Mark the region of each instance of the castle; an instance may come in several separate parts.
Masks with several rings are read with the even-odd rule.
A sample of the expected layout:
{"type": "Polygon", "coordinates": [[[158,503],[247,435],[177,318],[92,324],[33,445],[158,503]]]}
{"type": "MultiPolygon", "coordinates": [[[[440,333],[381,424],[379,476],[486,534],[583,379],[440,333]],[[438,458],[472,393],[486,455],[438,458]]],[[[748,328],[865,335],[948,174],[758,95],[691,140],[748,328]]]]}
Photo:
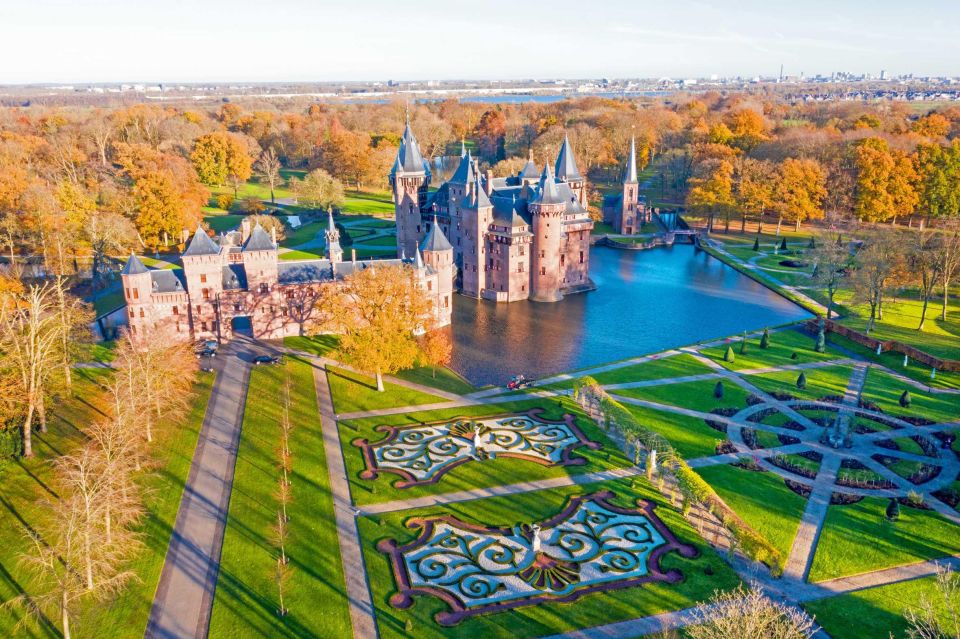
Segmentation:
{"type": "Polygon", "coordinates": [[[302,334],[307,326],[316,321],[315,305],[325,287],[336,286],[353,272],[375,266],[404,266],[411,268],[418,284],[433,305],[433,327],[449,326],[452,312],[453,248],[438,228],[428,233],[407,257],[399,259],[357,260],[345,260],[331,212],[326,233],[328,255],[326,259],[280,260],[276,240],[258,224],[252,230],[246,219],[239,230],[212,239],[201,227],[196,231],[181,257],[182,269],[148,269],[140,258],[132,253],[121,273],[129,329],[133,335],[162,335],[179,342],[205,339],[230,340],[235,332],[247,332],[255,338],[273,339],[302,334]]]}
{"type": "Polygon", "coordinates": [[[410,255],[439,225],[452,246],[456,288],[462,295],[502,302],[525,300],[556,302],[568,294],[594,289],[589,275],[590,233],[594,224],[587,211],[586,181],[579,171],[568,137],[562,144],[554,168],[546,165],[540,171],[531,158],[523,169],[513,176],[495,179],[488,170],[483,175],[471,153],[462,150],[459,165],[451,178],[434,191],[429,190],[432,174],[408,122],[403,134],[396,158],[389,175],[394,197],[399,257],[410,255]]]}

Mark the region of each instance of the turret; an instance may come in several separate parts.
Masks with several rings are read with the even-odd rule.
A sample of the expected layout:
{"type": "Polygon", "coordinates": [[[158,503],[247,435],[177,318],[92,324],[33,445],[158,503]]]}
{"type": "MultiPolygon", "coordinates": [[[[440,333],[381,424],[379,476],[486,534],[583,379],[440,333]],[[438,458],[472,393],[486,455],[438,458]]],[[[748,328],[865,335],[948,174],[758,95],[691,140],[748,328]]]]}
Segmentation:
{"type": "Polygon", "coordinates": [[[485,270],[487,266],[486,245],[486,237],[493,215],[493,206],[484,188],[478,171],[473,167],[474,179],[467,187],[467,192],[460,205],[462,212],[462,248],[462,294],[474,297],[480,297],[486,284],[485,270]]]}
{"type": "Polygon", "coordinates": [[[580,173],[576,163],[575,157],[568,136],[565,135],[564,141],[562,145],[556,161],[555,172],[556,178],[568,184],[571,190],[577,197],[582,207],[587,208],[585,183],[584,179],[580,173]]]}
{"type": "Polygon", "coordinates": [[[426,197],[431,175],[428,165],[422,156],[418,144],[408,121],[406,125],[394,163],[390,173],[390,180],[394,198],[397,229],[398,256],[403,249],[412,254],[419,242],[422,223],[420,208],[426,197]]]}
{"type": "Polygon", "coordinates": [[[340,234],[335,224],[332,209],[328,209],[328,227],[325,233],[328,257],[332,263],[343,262],[343,252],[340,243],[340,234]]]}
{"type": "Polygon", "coordinates": [[[258,222],[251,232],[249,237],[242,247],[241,252],[247,283],[247,288],[252,291],[267,292],[278,282],[278,247],[258,222]]]}
{"type": "Polygon", "coordinates": [[[121,273],[121,277],[125,300],[128,306],[149,303],[152,290],[152,279],[149,270],[135,254],[131,254],[121,273]]]}
{"type": "Polygon", "coordinates": [[[549,302],[559,301],[563,297],[560,291],[561,281],[561,242],[563,230],[563,216],[567,203],[557,186],[556,181],[548,165],[544,165],[537,192],[527,205],[532,218],[533,244],[533,254],[531,258],[531,290],[530,299],[534,301],[549,302]]]}
{"type": "Polygon", "coordinates": [[[434,215],[432,223],[426,237],[419,247],[423,262],[435,272],[437,280],[435,291],[427,291],[434,303],[435,313],[435,320],[438,326],[450,324],[452,311],[451,302],[453,293],[454,277],[454,261],[453,248],[447,239],[434,215]]]}
{"type": "Polygon", "coordinates": [[[213,301],[218,293],[222,291],[222,269],[225,264],[220,248],[199,225],[187,248],[181,256],[187,288],[194,303],[201,301],[213,301]]]}

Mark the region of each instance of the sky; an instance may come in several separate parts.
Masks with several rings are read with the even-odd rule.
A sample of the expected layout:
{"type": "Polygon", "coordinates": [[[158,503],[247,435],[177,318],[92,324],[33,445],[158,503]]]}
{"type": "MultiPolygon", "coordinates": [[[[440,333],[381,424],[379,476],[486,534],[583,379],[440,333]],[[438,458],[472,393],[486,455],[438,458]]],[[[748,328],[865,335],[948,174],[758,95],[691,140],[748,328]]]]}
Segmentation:
{"type": "Polygon", "coordinates": [[[777,75],[782,63],[786,74],[827,75],[834,71],[929,75],[960,75],[960,40],[954,32],[960,23],[960,0],[744,0],[738,1],[648,0],[495,0],[464,2],[445,0],[0,0],[0,83],[167,82],[251,82],[566,78],[687,77],[777,75]]]}

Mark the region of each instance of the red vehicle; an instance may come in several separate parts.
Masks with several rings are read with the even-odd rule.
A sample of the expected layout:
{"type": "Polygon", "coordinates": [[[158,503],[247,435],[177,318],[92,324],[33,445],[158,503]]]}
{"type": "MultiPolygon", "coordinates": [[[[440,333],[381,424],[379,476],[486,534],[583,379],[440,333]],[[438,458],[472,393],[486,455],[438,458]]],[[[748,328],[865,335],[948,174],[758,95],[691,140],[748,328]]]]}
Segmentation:
{"type": "Polygon", "coordinates": [[[533,382],[533,380],[527,378],[521,374],[515,376],[511,378],[510,382],[508,382],[507,387],[509,390],[513,390],[525,388],[531,386],[533,382]]]}

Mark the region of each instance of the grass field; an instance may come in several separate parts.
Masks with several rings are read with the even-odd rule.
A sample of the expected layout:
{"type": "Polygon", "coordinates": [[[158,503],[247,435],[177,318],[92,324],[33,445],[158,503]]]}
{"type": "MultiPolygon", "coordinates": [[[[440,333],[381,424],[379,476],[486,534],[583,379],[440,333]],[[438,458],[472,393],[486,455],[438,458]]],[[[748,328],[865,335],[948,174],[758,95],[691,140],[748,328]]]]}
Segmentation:
{"type": "Polygon", "coordinates": [[[352,634],[345,594],[345,588],[311,365],[289,357],[284,367],[258,367],[252,371],[225,537],[222,550],[220,574],[210,624],[210,637],[340,637],[352,634]],[[292,383],[291,419],[294,425],[291,442],[293,462],[292,487],[293,499],[289,508],[289,541],[286,548],[291,568],[285,598],[290,613],[281,619],[276,612],[279,606],[274,578],[277,553],[272,542],[278,509],[275,493],[279,476],[276,451],[279,444],[282,388],[288,374],[292,383]]]}
{"type": "Polygon", "coordinates": [[[784,558],[788,556],[802,516],[807,500],[790,490],[779,476],[773,473],[753,471],[730,465],[717,465],[696,470],[700,475],[711,484],[724,501],[754,529],[779,550],[784,558]]]}
{"type": "MultiPolygon", "coordinates": [[[[624,366],[591,375],[595,381],[603,385],[624,383],[631,382],[710,373],[711,369],[690,355],[685,353],[654,359],[646,362],[624,366]]],[[[573,388],[578,377],[576,372],[571,373],[572,379],[545,385],[541,388],[556,389],[566,389],[573,388]]]]}
{"type": "Polygon", "coordinates": [[[825,396],[834,396],[843,395],[848,383],[852,370],[852,366],[832,366],[822,368],[812,369],[804,371],[807,386],[803,389],[798,388],[796,382],[801,372],[796,371],[782,371],[750,376],[747,380],[760,389],[768,393],[786,393],[803,400],[817,400],[825,396]]]}
{"type": "Polygon", "coordinates": [[[902,507],[899,521],[889,522],[885,518],[886,499],[867,498],[855,504],[830,506],[810,571],[810,582],[821,581],[949,555],[958,552],[957,528],[935,512],[902,507]]]}
{"type": "Polygon", "coordinates": [[[559,511],[570,495],[592,492],[593,486],[573,487],[467,502],[435,508],[391,514],[375,518],[365,517],[359,520],[381,638],[392,639],[414,636],[447,637],[461,639],[490,639],[539,636],[687,607],[708,598],[716,590],[725,590],[737,586],[738,578],[716,553],[702,542],[686,521],[674,510],[644,480],[607,482],[595,489],[611,489],[617,494],[616,503],[628,507],[639,498],[657,502],[656,513],[675,533],[681,541],[695,545],[701,552],[696,559],[684,559],[672,553],[663,558],[661,565],[666,569],[677,568],[683,572],[684,578],[680,584],[668,585],[655,583],[587,596],[571,604],[550,603],[470,618],[453,627],[445,628],[437,625],[432,616],[446,606],[438,599],[430,596],[416,597],[412,608],[401,610],[390,607],[388,599],[395,589],[393,577],[385,556],[374,548],[380,539],[393,538],[406,543],[414,534],[403,525],[409,517],[451,513],[462,519],[488,525],[511,525],[543,519],[559,511]]]}
{"type": "Polygon", "coordinates": [[[728,344],[733,347],[735,358],[734,362],[726,362],[723,358],[728,345],[702,349],[701,353],[731,370],[743,370],[797,364],[835,359],[842,356],[830,348],[824,353],[818,353],[814,350],[815,344],[815,337],[799,330],[790,329],[770,333],[769,347],[765,349],[759,348],[760,337],[747,339],[747,353],[740,353],[740,339],[733,340],[728,344]]]}
{"type": "Polygon", "coordinates": [[[702,419],[653,409],[634,405],[627,403],[622,404],[636,418],[643,427],[656,432],[665,437],[674,447],[681,456],[687,459],[713,455],[716,453],[716,445],[727,437],[724,434],[709,427],[702,419]]]}
{"type": "MultiPolygon", "coordinates": [[[[212,385],[213,375],[200,374],[191,411],[185,418],[175,423],[162,422],[155,428],[155,439],[150,448],[154,471],[138,478],[144,489],[145,519],[140,528],[145,548],[128,566],[139,577],[116,597],[103,601],[83,600],[70,621],[75,636],[96,636],[97,629],[110,628],[113,637],[142,637],[165,556],[171,532],[212,385]]],[[[82,369],[75,371],[75,396],[53,405],[48,434],[34,434],[36,457],[0,467],[4,508],[0,513],[0,599],[6,601],[24,591],[32,593],[36,581],[18,565],[17,556],[26,549],[28,541],[24,534],[24,524],[35,526],[46,519],[42,499],[55,493],[51,463],[55,456],[67,453],[86,439],[82,431],[93,421],[103,418],[104,393],[99,385],[108,381],[110,372],[103,369],[82,369]]],[[[7,636],[59,637],[59,616],[41,617],[39,623],[29,623],[17,633],[12,630],[22,611],[14,607],[0,609],[0,631],[7,636]]]]}
{"type": "Polygon", "coordinates": [[[717,380],[711,379],[698,381],[613,391],[615,394],[659,403],[671,405],[707,413],[716,408],[746,408],[747,391],[729,381],[724,384],[723,398],[716,398],[714,394],[717,380]]]}
{"type": "Polygon", "coordinates": [[[881,371],[870,370],[863,388],[862,399],[878,405],[885,413],[904,416],[925,417],[938,422],[952,421],[960,418],[960,401],[956,395],[929,393],[909,385],[881,371]],[[908,407],[901,407],[899,400],[904,390],[909,391],[911,402],[908,407]]]}
{"type": "Polygon", "coordinates": [[[444,401],[442,398],[384,381],[384,392],[377,392],[375,378],[342,368],[328,367],[328,376],[335,410],[339,413],[345,413],[419,404],[427,404],[444,401]]]}

